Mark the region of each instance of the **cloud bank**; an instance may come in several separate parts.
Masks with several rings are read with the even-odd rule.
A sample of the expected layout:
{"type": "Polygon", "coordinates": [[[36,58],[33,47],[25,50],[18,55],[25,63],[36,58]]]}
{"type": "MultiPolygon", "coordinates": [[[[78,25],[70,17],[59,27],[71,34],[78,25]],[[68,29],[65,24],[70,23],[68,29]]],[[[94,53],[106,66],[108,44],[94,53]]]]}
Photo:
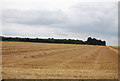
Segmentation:
{"type": "MultiPolygon", "coordinates": [[[[48,1],[46,0],[40,0],[39,4],[35,5],[34,4],[35,8],[31,9],[28,8],[26,3],[25,9],[23,8],[21,8],[21,10],[19,6],[15,8],[10,5],[6,6],[4,6],[2,11],[3,23],[3,32],[2,34],[6,36],[12,36],[31,37],[50,38],[50,37],[55,38],[66,38],[81,39],[86,40],[86,38],[90,36],[93,37],[99,38],[105,40],[106,40],[108,45],[118,45],[118,24],[117,3],[113,2],[79,2],[75,2],[71,0],[70,0],[71,2],[66,1],[66,2],[61,1],[60,3],[56,2],[56,4],[48,1]],[[66,4],[69,3],[68,5],[66,4]],[[44,2],[44,6],[43,4],[44,2]],[[58,3],[58,7],[57,5],[58,3]]],[[[4,4],[9,4],[10,2],[8,3],[4,2],[4,4]]],[[[20,4],[22,5],[23,4],[19,2],[19,4],[20,4]]]]}

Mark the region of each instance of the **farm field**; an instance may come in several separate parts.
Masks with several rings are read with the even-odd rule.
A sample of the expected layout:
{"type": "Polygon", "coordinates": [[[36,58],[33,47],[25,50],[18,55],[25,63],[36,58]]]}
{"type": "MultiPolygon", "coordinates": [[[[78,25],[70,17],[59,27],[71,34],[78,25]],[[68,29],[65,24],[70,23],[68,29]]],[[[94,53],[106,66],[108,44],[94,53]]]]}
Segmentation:
{"type": "Polygon", "coordinates": [[[20,79],[44,79],[42,78],[51,79],[95,79],[117,79],[118,77],[118,47],[106,46],[96,46],[88,45],[62,44],[42,43],[38,43],[20,42],[2,42],[2,78],[5,79],[11,78],[20,79]]]}

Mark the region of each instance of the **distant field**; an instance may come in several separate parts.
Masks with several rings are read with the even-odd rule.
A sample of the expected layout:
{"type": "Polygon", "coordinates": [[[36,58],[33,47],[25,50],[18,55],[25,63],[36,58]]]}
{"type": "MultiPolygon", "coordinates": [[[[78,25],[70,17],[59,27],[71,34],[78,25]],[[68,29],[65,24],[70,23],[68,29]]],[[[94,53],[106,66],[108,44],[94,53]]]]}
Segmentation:
{"type": "Polygon", "coordinates": [[[13,78],[22,79],[22,78],[27,79],[38,79],[43,78],[50,79],[48,78],[56,79],[54,78],[61,79],[74,79],[72,78],[79,79],[117,79],[118,77],[118,47],[104,46],[99,46],[85,45],[65,44],[55,44],[43,43],[39,43],[19,42],[2,42],[3,46],[2,49],[3,69],[2,74],[3,72],[3,79],[13,78]]]}

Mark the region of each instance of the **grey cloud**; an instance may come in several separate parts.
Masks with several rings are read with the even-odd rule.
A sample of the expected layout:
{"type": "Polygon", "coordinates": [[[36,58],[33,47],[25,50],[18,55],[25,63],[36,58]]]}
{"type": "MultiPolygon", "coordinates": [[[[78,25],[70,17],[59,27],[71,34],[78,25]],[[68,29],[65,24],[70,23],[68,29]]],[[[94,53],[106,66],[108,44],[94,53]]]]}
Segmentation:
{"type": "MultiPolygon", "coordinates": [[[[117,37],[118,31],[117,14],[117,7],[112,3],[83,3],[79,3],[79,4],[72,6],[71,7],[68,11],[57,10],[51,11],[46,10],[42,11],[38,10],[30,10],[26,11],[18,10],[12,10],[6,9],[8,10],[3,10],[3,22],[6,24],[13,24],[12,26],[14,26],[14,24],[22,25],[22,26],[27,25],[28,30],[29,32],[29,27],[31,28],[31,32],[36,26],[36,31],[34,31],[33,32],[34,33],[35,32],[36,36],[40,34],[39,33],[40,30],[42,33],[42,25],[46,27],[46,29],[49,28],[47,29],[49,30],[45,30],[43,35],[40,36],[42,36],[46,35],[53,37],[51,36],[66,37],[72,37],[72,36],[74,32],[74,38],[75,34],[79,33],[79,35],[86,32],[86,36],[90,36],[89,32],[90,34],[91,32],[91,36],[95,36],[93,34],[95,33],[99,35],[102,35],[104,39],[108,39],[111,35],[111,37],[117,37]],[[39,29],[39,31],[38,32],[37,29],[38,27],[39,29]],[[108,38],[104,36],[109,36],[108,38]],[[55,30],[50,30],[50,29],[54,29],[55,30]],[[45,34],[46,32],[47,34],[47,35],[45,34]],[[70,33],[71,32],[73,33],[70,33]],[[50,34],[51,33],[53,34],[50,34]],[[72,35],[69,35],[70,34],[72,35]]],[[[20,30],[20,26],[15,26],[19,28],[20,30]]],[[[21,29],[22,31],[26,29],[21,29]]],[[[12,36],[14,34],[13,32],[12,36]]],[[[77,34],[76,38],[78,36],[77,34]]],[[[16,30],[15,31],[17,34],[16,30]]],[[[8,36],[7,32],[6,33],[8,36]]],[[[7,27],[9,27],[8,25],[7,27]]],[[[22,28],[24,28],[23,26],[22,28]]],[[[32,33],[32,37],[33,35],[32,33]]],[[[10,32],[9,33],[10,35],[10,32]]]]}
{"type": "Polygon", "coordinates": [[[81,31],[92,32],[100,34],[111,35],[116,36],[118,32],[118,24],[117,17],[118,19],[117,14],[117,7],[116,3],[80,3],[77,5],[75,5],[71,7],[71,12],[74,12],[68,16],[71,16],[69,17],[70,19],[68,20],[72,20],[71,23],[72,21],[72,25],[70,25],[70,29],[68,30],[79,32],[81,31]]]}
{"type": "Polygon", "coordinates": [[[31,10],[27,11],[13,10],[3,10],[3,22],[7,23],[15,23],[29,25],[45,25],[49,27],[62,29],[67,31],[76,32],[84,32],[82,31],[89,32],[93,32],[97,33],[102,34],[116,35],[117,33],[117,25],[113,22],[117,22],[117,18],[115,9],[107,7],[97,7],[93,5],[86,5],[82,6],[79,4],[72,8],[69,13],[66,14],[60,10],[54,11],[47,11],[31,10]]]}
{"type": "Polygon", "coordinates": [[[14,23],[22,24],[31,25],[47,25],[64,23],[66,18],[65,14],[60,10],[56,11],[45,11],[31,10],[26,11],[16,10],[12,10],[6,9],[8,10],[3,10],[3,22],[14,23]]]}

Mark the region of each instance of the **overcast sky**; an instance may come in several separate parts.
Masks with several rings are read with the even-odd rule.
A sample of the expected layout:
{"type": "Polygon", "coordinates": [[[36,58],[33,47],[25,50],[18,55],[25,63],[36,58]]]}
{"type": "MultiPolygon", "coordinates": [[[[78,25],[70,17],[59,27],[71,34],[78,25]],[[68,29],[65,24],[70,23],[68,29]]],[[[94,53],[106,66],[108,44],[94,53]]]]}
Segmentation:
{"type": "Polygon", "coordinates": [[[41,0],[4,0],[2,3],[2,18],[3,24],[2,35],[7,36],[27,37],[31,37],[48,38],[67,38],[74,39],[87,40],[87,37],[93,37],[107,41],[107,45],[117,46],[118,44],[118,10],[118,2],[115,0],[103,0],[105,1],[100,0],[96,0],[98,2],[95,2],[95,0],[88,1],[88,0],[41,0]]]}

